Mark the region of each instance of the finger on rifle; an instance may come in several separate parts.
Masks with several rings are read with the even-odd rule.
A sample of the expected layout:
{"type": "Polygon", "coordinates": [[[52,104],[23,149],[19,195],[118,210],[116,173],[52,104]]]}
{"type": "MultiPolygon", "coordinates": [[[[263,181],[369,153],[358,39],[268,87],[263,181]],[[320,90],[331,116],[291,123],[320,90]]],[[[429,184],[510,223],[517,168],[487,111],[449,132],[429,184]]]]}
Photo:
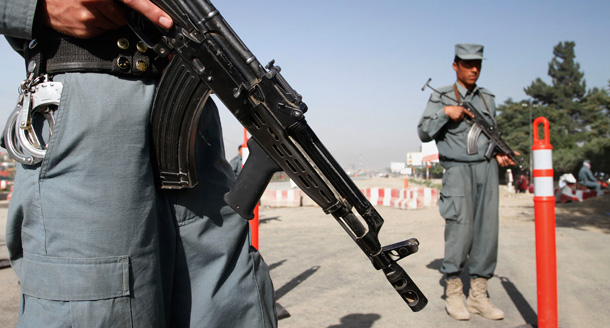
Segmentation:
{"type": "Polygon", "coordinates": [[[465,108],[463,108],[463,113],[471,118],[474,118],[475,115],[467,109],[465,108]]]}
{"type": "Polygon", "coordinates": [[[503,153],[499,153],[496,155],[496,159],[498,163],[501,167],[505,167],[506,165],[506,160],[507,156],[503,153]]]}
{"type": "Polygon", "coordinates": [[[148,0],[119,0],[129,7],[140,13],[147,18],[152,22],[163,28],[169,29],[173,24],[172,19],[162,10],[150,1],[148,0]]]}

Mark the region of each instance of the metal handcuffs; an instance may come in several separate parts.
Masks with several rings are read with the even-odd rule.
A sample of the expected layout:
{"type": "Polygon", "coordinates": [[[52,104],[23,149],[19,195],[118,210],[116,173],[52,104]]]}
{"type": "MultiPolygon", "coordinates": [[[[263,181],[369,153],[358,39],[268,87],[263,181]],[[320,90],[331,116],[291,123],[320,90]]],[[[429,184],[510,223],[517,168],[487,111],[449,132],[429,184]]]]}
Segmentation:
{"type": "Polygon", "coordinates": [[[4,142],[8,153],[15,161],[28,165],[33,165],[41,162],[45,155],[47,146],[40,141],[33,125],[33,118],[37,115],[42,115],[49,125],[49,139],[52,134],[55,123],[53,111],[58,108],[63,87],[63,83],[50,81],[49,77],[46,74],[35,77],[33,72],[36,64],[30,63],[28,70],[30,72],[28,78],[21,83],[19,90],[20,95],[16,107],[9,117],[5,129],[4,142]]]}

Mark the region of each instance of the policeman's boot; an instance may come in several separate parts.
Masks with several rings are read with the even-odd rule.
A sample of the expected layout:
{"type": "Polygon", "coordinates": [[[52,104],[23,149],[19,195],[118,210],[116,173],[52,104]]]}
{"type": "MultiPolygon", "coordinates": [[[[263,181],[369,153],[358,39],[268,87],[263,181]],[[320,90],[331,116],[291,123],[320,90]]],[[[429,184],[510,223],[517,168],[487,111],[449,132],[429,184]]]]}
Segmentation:
{"type": "Polygon", "coordinates": [[[497,320],[503,319],[504,315],[503,311],[493,305],[488,296],[487,291],[488,279],[479,277],[471,279],[471,286],[468,299],[467,298],[466,304],[469,312],[475,314],[479,314],[488,319],[497,320]]]}
{"type": "Polygon", "coordinates": [[[466,308],[464,304],[463,284],[460,278],[456,277],[451,279],[446,279],[446,303],[445,307],[448,314],[453,318],[457,320],[470,320],[470,314],[466,308]]]}

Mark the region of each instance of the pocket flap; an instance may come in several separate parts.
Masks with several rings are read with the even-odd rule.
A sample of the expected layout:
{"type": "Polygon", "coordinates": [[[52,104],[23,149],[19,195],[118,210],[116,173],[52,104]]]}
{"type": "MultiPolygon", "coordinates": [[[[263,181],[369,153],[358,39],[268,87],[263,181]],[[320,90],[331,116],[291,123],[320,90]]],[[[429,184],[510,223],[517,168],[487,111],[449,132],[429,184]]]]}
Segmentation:
{"type": "Polygon", "coordinates": [[[23,294],[43,299],[67,301],[81,301],[107,299],[126,296],[130,296],[129,271],[129,256],[91,258],[64,258],[44,256],[25,253],[22,262],[21,289],[23,294]]]}
{"type": "Polygon", "coordinates": [[[460,186],[448,186],[444,185],[442,188],[441,193],[442,196],[453,197],[460,196],[458,197],[465,196],[465,191],[464,187],[460,186]]]}

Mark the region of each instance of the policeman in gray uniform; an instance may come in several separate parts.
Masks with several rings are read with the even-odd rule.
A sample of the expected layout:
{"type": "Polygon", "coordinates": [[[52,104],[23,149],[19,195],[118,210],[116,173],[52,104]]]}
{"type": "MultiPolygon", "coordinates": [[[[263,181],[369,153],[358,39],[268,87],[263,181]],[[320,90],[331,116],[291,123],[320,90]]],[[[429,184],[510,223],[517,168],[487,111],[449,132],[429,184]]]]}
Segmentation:
{"type": "Polygon", "coordinates": [[[593,189],[599,194],[601,191],[601,186],[591,171],[591,164],[590,160],[584,160],[583,165],[580,169],[578,173],[578,183],[591,189],[593,189]]]}
{"type": "MultiPolygon", "coordinates": [[[[23,164],[19,165],[9,209],[6,236],[12,266],[20,281],[22,294],[18,327],[277,327],[273,290],[267,266],[257,251],[250,246],[248,224],[224,203],[221,196],[232,187],[234,176],[225,157],[217,109],[210,100],[198,125],[197,158],[199,183],[194,189],[167,191],[156,190],[154,172],[150,161],[149,118],[155,88],[164,65],[125,26],[124,9],[116,0],[83,1],[7,0],[0,2],[0,31],[26,60],[29,71],[16,112],[32,118],[33,131],[43,130],[40,136],[46,146],[40,148],[33,136],[16,138],[23,131],[7,126],[4,146],[22,142],[12,149],[23,164]],[[50,91],[42,102],[35,97],[45,88],[50,91]],[[47,108],[43,115],[34,110],[40,107],[47,108]]],[[[132,0],[127,4],[163,27],[171,27],[171,19],[148,0],[132,0]]]]}
{"type": "Polygon", "coordinates": [[[241,171],[243,165],[242,160],[242,145],[239,145],[238,148],[238,155],[237,155],[231,159],[230,164],[235,175],[237,177],[241,171]]]}
{"type": "MultiPolygon", "coordinates": [[[[468,145],[468,140],[472,125],[466,118],[473,115],[464,108],[433,92],[418,125],[419,138],[424,142],[435,140],[439,151],[439,159],[445,170],[439,206],[442,217],[446,220],[445,237],[445,257],[440,270],[446,275],[446,309],[450,316],[459,320],[468,320],[471,313],[478,313],[489,319],[503,319],[504,313],[492,304],[487,295],[487,280],[493,276],[497,261],[498,239],[498,207],[499,197],[498,164],[505,165],[514,164],[505,154],[499,154],[492,158],[486,158],[485,154],[490,140],[483,134],[478,135],[478,139],[468,145]],[[460,275],[466,267],[471,277],[469,296],[465,307],[464,302],[463,286],[460,275]]],[[[469,102],[481,112],[490,123],[495,121],[496,108],[494,95],[488,90],[477,85],[483,59],[483,46],[475,44],[456,44],[453,68],[456,72],[457,81],[453,84],[437,90],[461,102],[469,102]]]]}

